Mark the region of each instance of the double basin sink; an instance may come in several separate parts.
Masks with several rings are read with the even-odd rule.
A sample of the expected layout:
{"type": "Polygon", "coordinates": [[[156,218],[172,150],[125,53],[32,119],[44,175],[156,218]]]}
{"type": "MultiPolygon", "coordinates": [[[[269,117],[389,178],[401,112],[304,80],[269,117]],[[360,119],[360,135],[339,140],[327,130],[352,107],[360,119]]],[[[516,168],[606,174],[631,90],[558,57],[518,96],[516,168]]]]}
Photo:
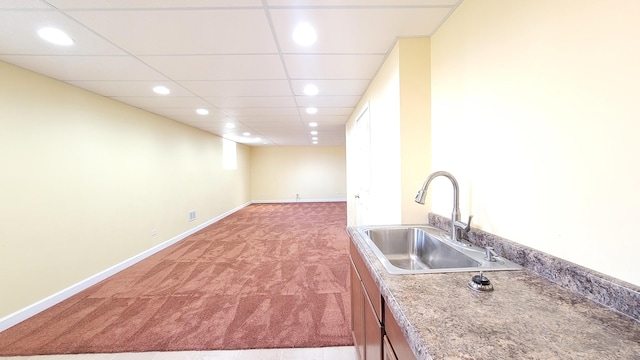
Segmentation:
{"type": "Polygon", "coordinates": [[[367,226],[358,228],[358,231],[389,273],[394,274],[410,274],[478,271],[515,270],[523,269],[520,265],[499,256],[492,256],[486,257],[486,249],[467,243],[454,243],[445,232],[435,227],[418,225],[401,225],[397,226],[367,226]]]}

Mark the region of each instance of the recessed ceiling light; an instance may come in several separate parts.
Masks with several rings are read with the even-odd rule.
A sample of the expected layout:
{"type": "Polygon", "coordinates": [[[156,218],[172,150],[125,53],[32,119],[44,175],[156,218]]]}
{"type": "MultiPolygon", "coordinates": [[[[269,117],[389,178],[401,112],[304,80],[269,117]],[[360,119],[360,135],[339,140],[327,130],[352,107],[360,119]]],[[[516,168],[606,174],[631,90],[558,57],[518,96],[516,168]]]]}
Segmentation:
{"type": "Polygon", "coordinates": [[[316,141],[317,139],[318,141],[318,137],[314,137],[316,136],[312,137],[312,140],[316,141]]]}
{"type": "Polygon", "coordinates": [[[197,114],[202,115],[208,115],[209,113],[208,109],[200,108],[196,110],[197,114]]]}
{"type": "Polygon", "coordinates": [[[170,94],[170,89],[164,86],[157,86],[153,88],[153,90],[154,92],[161,95],[165,95],[170,94]]]}
{"type": "Polygon", "coordinates": [[[311,127],[317,127],[318,125],[318,123],[316,122],[310,122],[309,125],[311,127]]]}
{"type": "Polygon", "coordinates": [[[231,129],[235,128],[236,127],[235,124],[231,123],[226,123],[225,126],[226,128],[231,129]]]}
{"type": "Polygon", "coordinates": [[[249,132],[244,132],[243,135],[245,136],[249,136],[252,134],[249,132]]]}
{"type": "Polygon", "coordinates": [[[314,131],[316,130],[312,131],[309,133],[312,135],[317,135],[318,133],[318,131],[314,131]]]}
{"type": "Polygon", "coordinates": [[[313,96],[318,94],[319,92],[319,91],[318,87],[312,84],[307,84],[304,89],[304,93],[309,96],[313,96]]]}
{"type": "Polygon", "coordinates": [[[56,28],[46,27],[48,28],[43,28],[38,31],[38,35],[45,40],[52,43],[57,45],[68,46],[72,45],[74,42],[66,33],[56,28]]]}
{"type": "Polygon", "coordinates": [[[317,113],[318,111],[318,109],[314,107],[310,107],[306,108],[306,113],[312,115],[317,113]]]}
{"type": "Polygon", "coordinates": [[[313,141],[312,143],[315,145],[316,144],[318,144],[318,141],[313,141]]]}
{"type": "Polygon", "coordinates": [[[257,137],[253,140],[256,142],[260,142],[261,140],[261,138],[259,137],[257,137]]]}
{"type": "Polygon", "coordinates": [[[316,42],[317,36],[315,30],[309,23],[303,22],[298,24],[294,30],[293,34],[293,38],[296,43],[303,46],[307,46],[311,45],[316,42]]]}

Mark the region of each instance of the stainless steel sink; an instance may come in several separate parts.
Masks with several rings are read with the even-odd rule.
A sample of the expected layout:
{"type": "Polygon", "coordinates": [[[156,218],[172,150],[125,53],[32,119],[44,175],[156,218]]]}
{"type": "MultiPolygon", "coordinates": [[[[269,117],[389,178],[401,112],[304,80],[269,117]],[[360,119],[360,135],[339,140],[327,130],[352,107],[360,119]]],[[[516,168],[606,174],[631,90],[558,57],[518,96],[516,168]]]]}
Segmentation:
{"type": "Polygon", "coordinates": [[[521,266],[501,257],[495,257],[493,262],[485,259],[485,250],[472,244],[463,245],[451,242],[446,233],[439,229],[429,226],[399,225],[401,226],[376,226],[362,227],[358,230],[388,272],[394,274],[432,273],[474,271],[521,270],[521,266]]]}

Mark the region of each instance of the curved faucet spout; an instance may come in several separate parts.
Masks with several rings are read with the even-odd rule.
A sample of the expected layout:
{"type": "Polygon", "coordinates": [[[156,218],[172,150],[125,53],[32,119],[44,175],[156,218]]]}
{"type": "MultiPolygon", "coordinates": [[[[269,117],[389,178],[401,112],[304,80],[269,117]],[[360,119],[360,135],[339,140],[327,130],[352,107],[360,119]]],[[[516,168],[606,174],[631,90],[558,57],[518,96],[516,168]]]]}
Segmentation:
{"type": "Polygon", "coordinates": [[[448,172],[444,171],[438,171],[429,175],[429,176],[425,181],[421,189],[415,199],[417,203],[424,205],[425,201],[426,193],[429,185],[434,178],[441,176],[448,178],[451,182],[453,186],[454,208],[458,208],[458,198],[459,188],[458,183],[454,176],[448,172]]]}
{"type": "Polygon", "coordinates": [[[465,224],[460,221],[459,198],[459,186],[457,181],[453,175],[445,171],[438,171],[429,175],[423,184],[422,188],[419,191],[415,198],[415,202],[424,205],[427,190],[432,180],[437,177],[442,176],[447,178],[451,181],[453,188],[453,206],[451,218],[451,239],[454,241],[458,241],[462,238],[460,231],[463,229],[468,232],[471,224],[465,224]]]}

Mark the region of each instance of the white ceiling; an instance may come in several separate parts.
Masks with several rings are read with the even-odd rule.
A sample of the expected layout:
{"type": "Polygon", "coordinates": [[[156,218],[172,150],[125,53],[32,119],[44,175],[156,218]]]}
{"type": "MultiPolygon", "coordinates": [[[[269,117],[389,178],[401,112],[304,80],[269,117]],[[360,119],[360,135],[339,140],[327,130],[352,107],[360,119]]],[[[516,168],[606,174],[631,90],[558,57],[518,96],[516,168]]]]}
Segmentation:
{"type": "Polygon", "coordinates": [[[134,106],[231,139],[257,146],[306,146],[312,143],[310,131],[318,130],[318,146],[344,145],[345,141],[344,125],[374,76],[398,38],[431,36],[462,0],[45,0],[0,0],[0,60],[8,62],[134,106]],[[41,27],[56,27],[68,33],[75,41],[71,47],[61,47],[45,42],[36,33],[41,27]],[[313,25],[318,35],[317,43],[307,47],[296,44],[292,38],[293,28],[303,20],[313,25]],[[303,89],[309,82],[318,86],[320,93],[313,97],[304,95],[303,89]],[[157,84],[170,88],[172,94],[161,96],[151,91],[157,84]],[[211,112],[204,117],[195,113],[196,108],[207,108],[211,112]],[[305,107],[318,107],[318,114],[306,115],[305,107]],[[228,121],[237,125],[232,131],[223,127],[228,121]],[[311,121],[319,123],[314,130],[308,126],[311,121]],[[251,144],[253,137],[260,137],[261,141],[251,144]],[[242,132],[250,132],[252,136],[244,137],[242,132]]]}

